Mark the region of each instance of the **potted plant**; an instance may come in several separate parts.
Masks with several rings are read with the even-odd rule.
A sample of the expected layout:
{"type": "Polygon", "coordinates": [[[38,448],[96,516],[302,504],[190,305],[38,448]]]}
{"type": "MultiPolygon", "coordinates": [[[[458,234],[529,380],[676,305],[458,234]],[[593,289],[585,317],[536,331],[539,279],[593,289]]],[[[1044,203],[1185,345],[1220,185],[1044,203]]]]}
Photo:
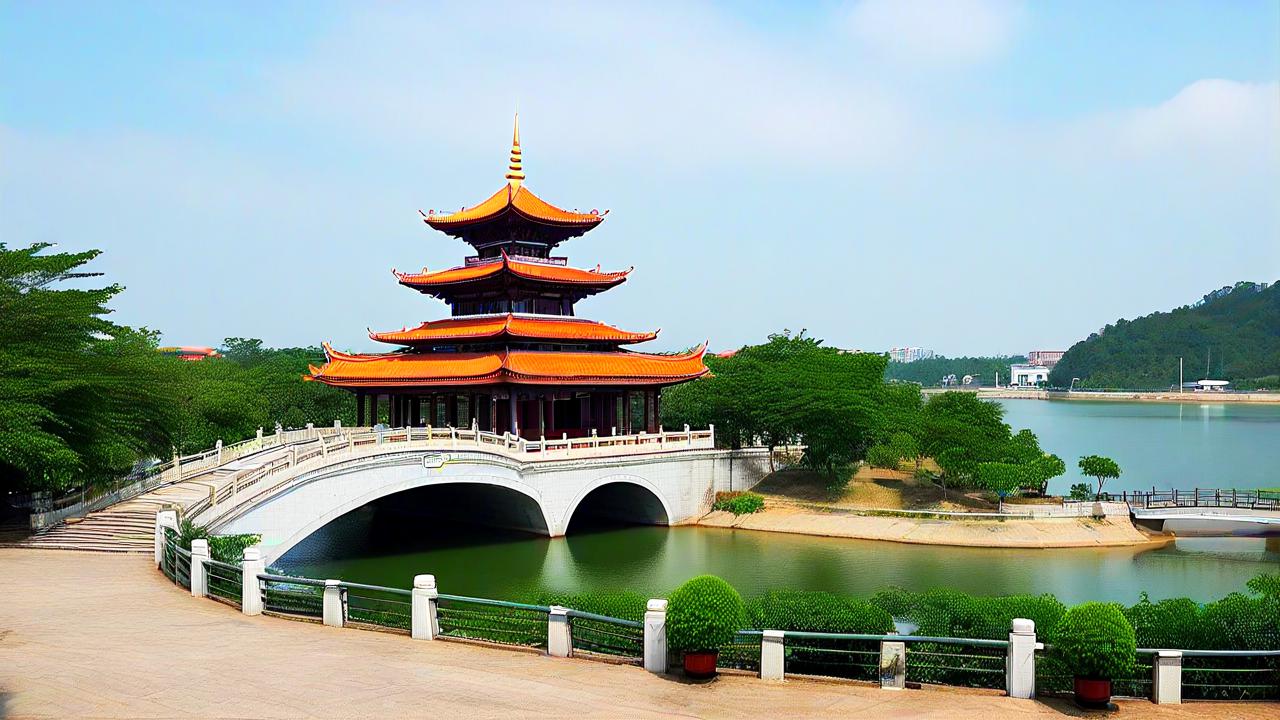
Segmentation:
{"type": "Polygon", "coordinates": [[[1135,631],[1117,604],[1090,602],[1070,608],[1055,627],[1052,652],[1074,676],[1074,692],[1076,704],[1083,708],[1107,708],[1110,704],[1112,679],[1127,677],[1134,670],[1136,647],[1135,631]]]}
{"type": "Polygon", "coordinates": [[[683,664],[686,675],[695,678],[709,678],[715,675],[719,648],[732,641],[736,633],[744,626],[744,604],[738,592],[721,578],[709,574],[690,579],[670,595],[666,621],[666,629],[669,646],[674,650],[683,654],[683,664]]]}

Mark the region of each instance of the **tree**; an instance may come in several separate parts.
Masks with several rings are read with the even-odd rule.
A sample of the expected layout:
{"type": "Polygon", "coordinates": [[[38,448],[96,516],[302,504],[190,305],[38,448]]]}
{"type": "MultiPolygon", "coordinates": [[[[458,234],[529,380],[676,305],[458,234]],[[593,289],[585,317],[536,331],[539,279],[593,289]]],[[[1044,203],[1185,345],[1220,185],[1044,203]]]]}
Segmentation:
{"type": "Polygon", "coordinates": [[[980,486],[997,494],[1002,500],[1007,496],[1016,492],[1028,484],[1030,475],[1028,466],[1010,463],[994,462],[977,463],[976,470],[976,477],[980,486]]]}
{"type": "Polygon", "coordinates": [[[1102,495],[1105,480],[1118,478],[1121,474],[1121,469],[1115,461],[1106,457],[1094,455],[1080,457],[1078,465],[1083,475],[1094,477],[1097,483],[1097,495],[1102,495]]]}
{"type": "Polygon", "coordinates": [[[116,325],[106,320],[108,301],[123,289],[118,286],[65,288],[66,281],[83,281],[100,275],[80,269],[100,253],[95,250],[78,253],[45,252],[53,246],[42,244],[12,250],[0,243],[0,487],[19,490],[53,490],[105,480],[127,471],[139,458],[168,455],[178,409],[174,393],[178,360],[157,354],[155,333],[116,325]]]}

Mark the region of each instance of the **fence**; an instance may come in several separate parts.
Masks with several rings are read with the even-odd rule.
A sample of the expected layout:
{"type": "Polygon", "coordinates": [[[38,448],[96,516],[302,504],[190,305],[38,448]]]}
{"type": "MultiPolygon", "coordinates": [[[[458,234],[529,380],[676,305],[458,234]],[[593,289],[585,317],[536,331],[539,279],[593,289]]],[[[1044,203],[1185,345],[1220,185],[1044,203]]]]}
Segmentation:
{"type": "Polygon", "coordinates": [[[1135,508],[1176,508],[1180,507],[1232,508],[1280,511],[1280,491],[1223,489],[1159,490],[1153,488],[1151,492],[1143,491],[1125,492],[1118,494],[1105,494],[1104,497],[1126,503],[1135,508]]]}
{"type": "Polygon", "coordinates": [[[237,459],[268,449],[285,446],[342,432],[341,428],[307,428],[295,430],[282,430],[270,435],[263,435],[260,429],[257,437],[227,446],[221,444],[205,452],[179,457],[135,471],[109,485],[94,488],[86,487],[45,503],[49,510],[30,514],[30,526],[33,531],[42,532],[71,517],[81,516],[138,496],[156,488],[190,478],[237,459]]]}
{"type": "MultiPolygon", "coordinates": [[[[681,662],[681,654],[669,650],[666,643],[666,600],[649,600],[643,622],[600,615],[576,609],[439,593],[432,575],[418,575],[410,589],[266,573],[257,547],[246,549],[242,563],[234,564],[207,558],[207,544],[188,550],[179,546],[176,532],[165,526],[162,547],[157,547],[157,565],[164,575],[196,596],[206,596],[238,606],[248,615],[267,613],[322,622],[335,628],[350,625],[393,630],[421,640],[469,640],[541,649],[551,656],[589,655],[640,663],[651,672],[664,673],[681,662]]],[[[765,679],[780,680],[789,675],[816,676],[878,683],[883,687],[932,684],[1004,690],[1014,698],[1070,692],[1073,674],[1036,639],[1034,622],[1014,619],[1007,640],[887,634],[883,635],[745,629],[719,650],[718,667],[752,672],[765,679]]],[[[1280,650],[1173,650],[1139,649],[1133,674],[1113,680],[1113,694],[1172,702],[1187,700],[1280,700],[1280,650]]]]}

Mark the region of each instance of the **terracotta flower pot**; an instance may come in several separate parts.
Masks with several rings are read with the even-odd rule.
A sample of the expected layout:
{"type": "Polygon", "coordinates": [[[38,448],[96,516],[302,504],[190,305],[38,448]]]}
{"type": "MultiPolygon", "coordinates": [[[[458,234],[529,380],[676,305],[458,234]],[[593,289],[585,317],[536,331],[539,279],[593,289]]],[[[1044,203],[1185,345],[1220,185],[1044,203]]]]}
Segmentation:
{"type": "Polygon", "coordinates": [[[716,676],[716,666],[718,658],[718,650],[711,651],[685,652],[683,658],[683,665],[686,676],[699,679],[710,678],[716,676]]]}
{"type": "Polygon", "coordinates": [[[1106,708],[1110,705],[1111,693],[1111,679],[1106,679],[1074,676],[1074,694],[1075,702],[1080,706],[1086,708],[1106,708]]]}

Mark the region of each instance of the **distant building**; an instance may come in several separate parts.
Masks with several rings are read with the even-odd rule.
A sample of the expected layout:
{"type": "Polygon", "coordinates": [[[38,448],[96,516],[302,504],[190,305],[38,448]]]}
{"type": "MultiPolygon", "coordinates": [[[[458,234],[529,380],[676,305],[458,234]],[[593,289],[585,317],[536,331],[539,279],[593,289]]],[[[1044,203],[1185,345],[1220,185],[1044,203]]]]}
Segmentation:
{"type": "Polygon", "coordinates": [[[1063,356],[1066,351],[1054,350],[1034,350],[1027,353],[1028,360],[1028,364],[1052,369],[1063,356]]]}
{"type": "Polygon", "coordinates": [[[1011,364],[1010,369],[1010,385],[1025,386],[1034,386],[1048,382],[1049,368],[1041,365],[1025,364],[1011,364]]]}
{"type": "Polygon", "coordinates": [[[918,360],[927,359],[931,359],[935,357],[934,351],[919,347],[894,347],[889,352],[890,360],[894,362],[908,363],[918,360]]]}
{"type": "Polygon", "coordinates": [[[1221,380],[1202,379],[1194,382],[1184,382],[1182,386],[1185,389],[1197,392],[1222,392],[1227,390],[1230,383],[1229,381],[1221,380]]]}
{"type": "Polygon", "coordinates": [[[199,361],[209,358],[221,358],[222,356],[217,350],[211,347],[197,346],[169,346],[167,347],[160,347],[156,350],[163,354],[175,356],[184,361],[199,361]]]}

